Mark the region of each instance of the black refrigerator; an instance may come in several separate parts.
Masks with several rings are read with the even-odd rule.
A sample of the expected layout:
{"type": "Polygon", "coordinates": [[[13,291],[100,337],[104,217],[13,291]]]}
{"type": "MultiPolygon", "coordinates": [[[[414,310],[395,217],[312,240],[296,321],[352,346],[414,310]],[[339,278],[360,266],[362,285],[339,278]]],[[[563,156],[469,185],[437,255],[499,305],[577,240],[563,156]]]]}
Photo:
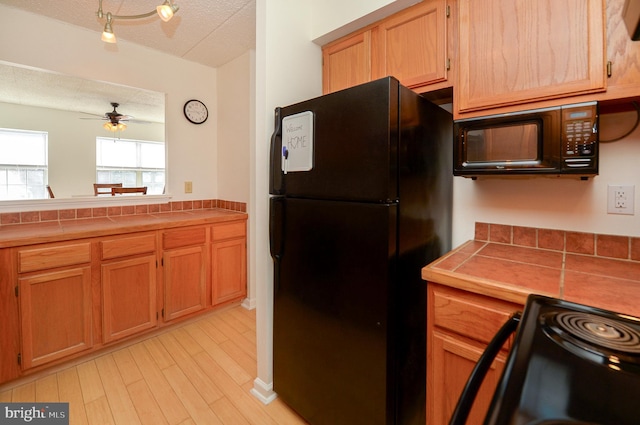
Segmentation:
{"type": "Polygon", "coordinates": [[[452,189],[452,115],[401,85],[394,77],[388,77],[275,110],[275,130],[271,140],[270,199],[270,240],[274,269],[273,363],[274,392],[312,425],[425,424],[426,382],[426,283],[421,280],[421,268],[450,249],[452,189]]]}

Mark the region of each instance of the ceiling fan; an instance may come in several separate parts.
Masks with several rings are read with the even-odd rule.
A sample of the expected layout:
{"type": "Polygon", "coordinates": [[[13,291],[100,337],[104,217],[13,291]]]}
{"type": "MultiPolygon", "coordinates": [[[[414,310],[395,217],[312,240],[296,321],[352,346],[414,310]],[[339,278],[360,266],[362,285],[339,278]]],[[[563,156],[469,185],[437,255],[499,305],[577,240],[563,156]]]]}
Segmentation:
{"type": "Polygon", "coordinates": [[[126,115],[121,114],[116,110],[120,103],[111,102],[111,106],[113,107],[113,111],[104,113],[104,119],[109,120],[102,125],[106,130],[114,132],[117,131],[122,131],[126,129],[126,125],[125,122],[134,117],[126,115]]]}
{"type": "Polygon", "coordinates": [[[117,107],[119,107],[119,103],[115,102],[110,102],[111,106],[114,107],[112,111],[105,112],[103,116],[99,118],[82,118],[85,119],[101,119],[107,121],[102,125],[106,130],[114,132],[118,131],[122,131],[126,129],[126,122],[127,122],[135,117],[128,115],[121,114],[117,111],[117,107]]]}

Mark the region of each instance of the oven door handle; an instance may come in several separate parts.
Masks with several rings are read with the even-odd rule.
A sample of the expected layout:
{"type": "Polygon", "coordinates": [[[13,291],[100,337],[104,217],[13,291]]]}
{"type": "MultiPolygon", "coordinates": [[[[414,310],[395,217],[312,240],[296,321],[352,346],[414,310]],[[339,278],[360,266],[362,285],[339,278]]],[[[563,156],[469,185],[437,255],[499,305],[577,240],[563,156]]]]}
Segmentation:
{"type": "Polygon", "coordinates": [[[501,348],[512,333],[516,331],[517,327],[520,322],[521,316],[521,312],[516,312],[510,318],[499,330],[487,346],[484,352],[475,366],[462,392],[452,416],[448,425],[465,425],[472,406],[481,385],[487,372],[501,348]]]}

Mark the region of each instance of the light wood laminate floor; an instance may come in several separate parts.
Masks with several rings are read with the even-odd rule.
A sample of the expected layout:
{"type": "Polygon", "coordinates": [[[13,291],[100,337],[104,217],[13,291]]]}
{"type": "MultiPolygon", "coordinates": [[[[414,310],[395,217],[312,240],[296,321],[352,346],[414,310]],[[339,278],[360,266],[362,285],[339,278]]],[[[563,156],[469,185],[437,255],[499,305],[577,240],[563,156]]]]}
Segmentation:
{"type": "Polygon", "coordinates": [[[255,310],[249,311],[240,306],[234,306],[209,313],[197,319],[135,343],[47,373],[40,373],[36,377],[0,386],[0,402],[69,402],[71,425],[88,424],[95,425],[171,424],[233,425],[252,424],[258,425],[281,424],[307,424],[279,399],[265,406],[249,393],[256,375],[255,310]]]}

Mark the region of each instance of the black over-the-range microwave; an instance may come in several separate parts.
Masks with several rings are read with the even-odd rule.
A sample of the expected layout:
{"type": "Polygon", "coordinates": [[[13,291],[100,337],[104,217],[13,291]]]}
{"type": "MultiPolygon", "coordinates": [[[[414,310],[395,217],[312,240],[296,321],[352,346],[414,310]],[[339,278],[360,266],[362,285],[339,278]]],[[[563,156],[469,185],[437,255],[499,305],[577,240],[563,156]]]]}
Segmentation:
{"type": "Polygon", "coordinates": [[[539,174],[554,175],[574,175],[584,179],[598,174],[598,103],[594,102],[567,105],[454,121],[454,175],[475,178],[481,176],[535,175],[539,174]]]}

